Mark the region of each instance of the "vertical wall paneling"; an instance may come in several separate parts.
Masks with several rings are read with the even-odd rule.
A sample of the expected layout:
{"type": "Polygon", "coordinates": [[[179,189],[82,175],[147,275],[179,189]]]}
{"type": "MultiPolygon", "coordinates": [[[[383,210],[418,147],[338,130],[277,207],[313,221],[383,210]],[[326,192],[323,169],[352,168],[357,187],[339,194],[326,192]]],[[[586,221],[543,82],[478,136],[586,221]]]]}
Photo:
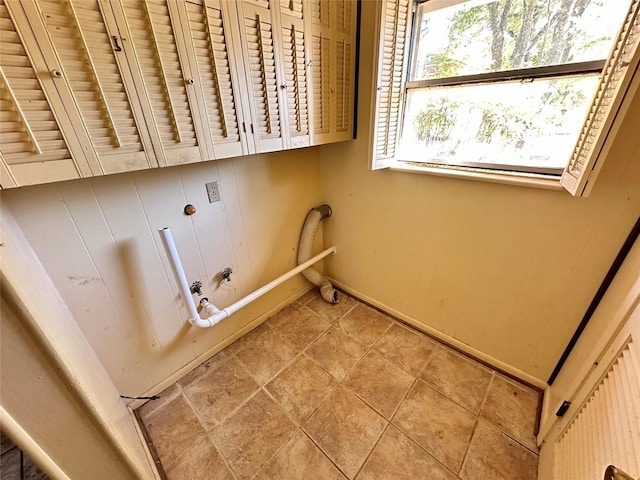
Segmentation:
{"type": "Polygon", "coordinates": [[[0,192],[3,208],[11,211],[93,348],[122,394],[138,396],[151,391],[158,393],[165,381],[199,359],[258,319],[306,291],[310,286],[302,276],[291,280],[213,328],[201,329],[186,324],[187,313],[156,230],[166,226],[172,229],[189,281],[202,280],[205,294],[223,308],[295,266],[295,253],[305,212],[322,200],[317,181],[318,163],[313,149],[273,155],[261,155],[86,179],[0,192]],[[219,181],[221,202],[209,203],[204,183],[219,181]],[[220,284],[219,271],[228,266],[235,270],[230,284],[220,284]],[[193,216],[184,215],[183,208],[189,202],[198,209],[193,216]]]}
{"type": "MultiPolygon", "coordinates": [[[[143,351],[148,363],[148,371],[155,384],[172,373],[175,368],[161,361],[184,325],[182,309],[177,308],[177,297],[169,286],[170,272],[163,268],[159,249],[155,238],[158,232],[153,232],[147,219],[147,211],[157,207],[161,212],[166,206],[166,202],[156,207],[153,203],[143,206],[143,199],[133,178],[123,182],[113,177],[104,177],[95,180],[93,186],[99,205],[114,241],[118,264],[113,266],[114,270],[124,277],[122,285],[112,287],[131,298],[130,302],[134,315],[128,317],[128,321],[133,322],[137,333],[137,348],[143,351]]],[[[186,363],[190,356],[190,348],[185,344],[182,349],[176,350],[173,354],[177,363],[182,364],[186,363]]],[[[171,184],[163,184],[162,191],[170,192],[176,187],[171,184]]]]}
{"type": "Polygon", "coordinates": [[[188,81],[183,71],[189,59],[180,57],[178,49],[178,39],[181,35],[179,16],[172,1],[162,0],[128,0],[123,2],[119,1],[112,1],[113,12],[118,24],[121,37],[130,40],[122,42],[124,52],[128,59],[139,96],[157,156],[162,159],[161,164],[174,165],[205,160],[209,159],[203,130],[193,107],[197,107],[194,88],[188,81]]]}
{"type": "Polygon", "coordinates": [[[75,130],[85,129],[104,173],[113,173],[158,165],[148,132],[144,126],[143,113],[139,102],[130,100],[138,97],[124,51],[124,44],[115,23],[110,3],[104,0],[64,0],[44,0],[37,2],[26,0],[22,4],[36,38],[50,38],[51,44],[42,41],[38,44],[49,64],[60,64],[54,68],[59,73],[56,84],[69,89],[80,114],[75,120],[75,130]]]}
{"type": "Polygon", "coordinates": [[[149,386],[153,384],[137,351],[138,343],[130,346],[128,340],[140,338],[135,329],[135,323],[129,320],[135,317],[129,296],[122,286],[126,283],[118,267],[122,263],[118,259],[114,241],[105,222],[90,185],[86,182],[65,184],[69,187],[60,192],[52,185],[33,187],[22,199],[10,208],[32,247],[37,253],[49,275],[72,312],[81,329],[122,393],[133,391],[140,385],[149,386]],[[55,251],[55,255],[41,255],[43,251],[55,251]],[[118,345],[117,354],[114,355],[114,345],[118,345]],[[103,326],[95,328],[98,323],[103,326]]]}

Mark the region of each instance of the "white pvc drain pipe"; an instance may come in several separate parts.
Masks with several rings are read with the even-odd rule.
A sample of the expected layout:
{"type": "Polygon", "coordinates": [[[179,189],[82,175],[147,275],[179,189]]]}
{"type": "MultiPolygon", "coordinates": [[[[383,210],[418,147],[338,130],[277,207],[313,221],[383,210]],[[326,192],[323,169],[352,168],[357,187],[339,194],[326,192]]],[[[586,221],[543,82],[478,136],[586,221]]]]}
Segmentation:
{"type": "Polygon", "coordinates": [[[286,273],[225,308],[221,310],[206,299],[201,300],[202,310],[208,317],[202,318],[198,312],[176,247],[170,229],[166,227],[159,230],[160,235],[182,296],[189,310],[190,317],[186,320],[192,325],[204,328],[210,327],[216,324],[294,276],[310,267],[327,256],[336,254],[336,246],[330,247],[286,273]]]}

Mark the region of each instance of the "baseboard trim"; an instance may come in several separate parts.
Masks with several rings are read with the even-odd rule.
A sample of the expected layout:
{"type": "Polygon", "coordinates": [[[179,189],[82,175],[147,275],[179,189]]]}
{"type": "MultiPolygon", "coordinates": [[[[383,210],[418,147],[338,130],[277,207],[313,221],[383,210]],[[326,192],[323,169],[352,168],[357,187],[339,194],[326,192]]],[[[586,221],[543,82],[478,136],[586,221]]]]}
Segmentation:
{"type": "Polygon", "coordinates": [[[434,328],[429,326],[406,314],[372,298],[365,294],[344,284],[338,280],[330,278],[333,285],[353,297],[378,309],[400,321],[405,323],[433,338],[474,359],[518,381],[534,388],[538,390],[543,391],[548,387],[547,383],[508,364],[478,350],[473,347],[458,340],[434,328]]]}

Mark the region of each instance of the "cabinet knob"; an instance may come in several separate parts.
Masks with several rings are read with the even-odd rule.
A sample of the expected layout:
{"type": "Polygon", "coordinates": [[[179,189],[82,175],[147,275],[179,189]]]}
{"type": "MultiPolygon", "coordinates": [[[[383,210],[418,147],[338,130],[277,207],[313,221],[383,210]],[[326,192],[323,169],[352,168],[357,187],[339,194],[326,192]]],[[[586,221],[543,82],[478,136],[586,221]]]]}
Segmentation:
{"type": "Polygon", "coordinates": [[[280,88],[282,89],[286,89],[287,88],[287,84],[281,84],[280,88]]]}
{"type": "Polygon", "coordinates": [[[51,73],[54,77],[58,78],[62,77],[62,74],[59,70],[55,69],[51,71],[51,73]]]}
{"type": "Polygon", "coordinates": [[[193,78],[191,78],[187,80],[187,82],[189,85],[193,85],[195,82],[193,78]]]}

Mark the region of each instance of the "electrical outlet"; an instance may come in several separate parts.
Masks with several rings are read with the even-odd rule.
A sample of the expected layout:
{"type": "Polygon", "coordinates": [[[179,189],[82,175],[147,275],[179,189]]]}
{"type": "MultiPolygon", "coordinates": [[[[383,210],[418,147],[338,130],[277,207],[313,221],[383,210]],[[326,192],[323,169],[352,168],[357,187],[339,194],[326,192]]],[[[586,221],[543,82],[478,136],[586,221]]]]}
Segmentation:
{"type": "Polygon", "coordinates": [[[221,200],[219,189],[217,180],[212,182],[208,183],[205,184],[207,191],[209,202],[210,203],[212,203],[217,202],[221,200]]]}

